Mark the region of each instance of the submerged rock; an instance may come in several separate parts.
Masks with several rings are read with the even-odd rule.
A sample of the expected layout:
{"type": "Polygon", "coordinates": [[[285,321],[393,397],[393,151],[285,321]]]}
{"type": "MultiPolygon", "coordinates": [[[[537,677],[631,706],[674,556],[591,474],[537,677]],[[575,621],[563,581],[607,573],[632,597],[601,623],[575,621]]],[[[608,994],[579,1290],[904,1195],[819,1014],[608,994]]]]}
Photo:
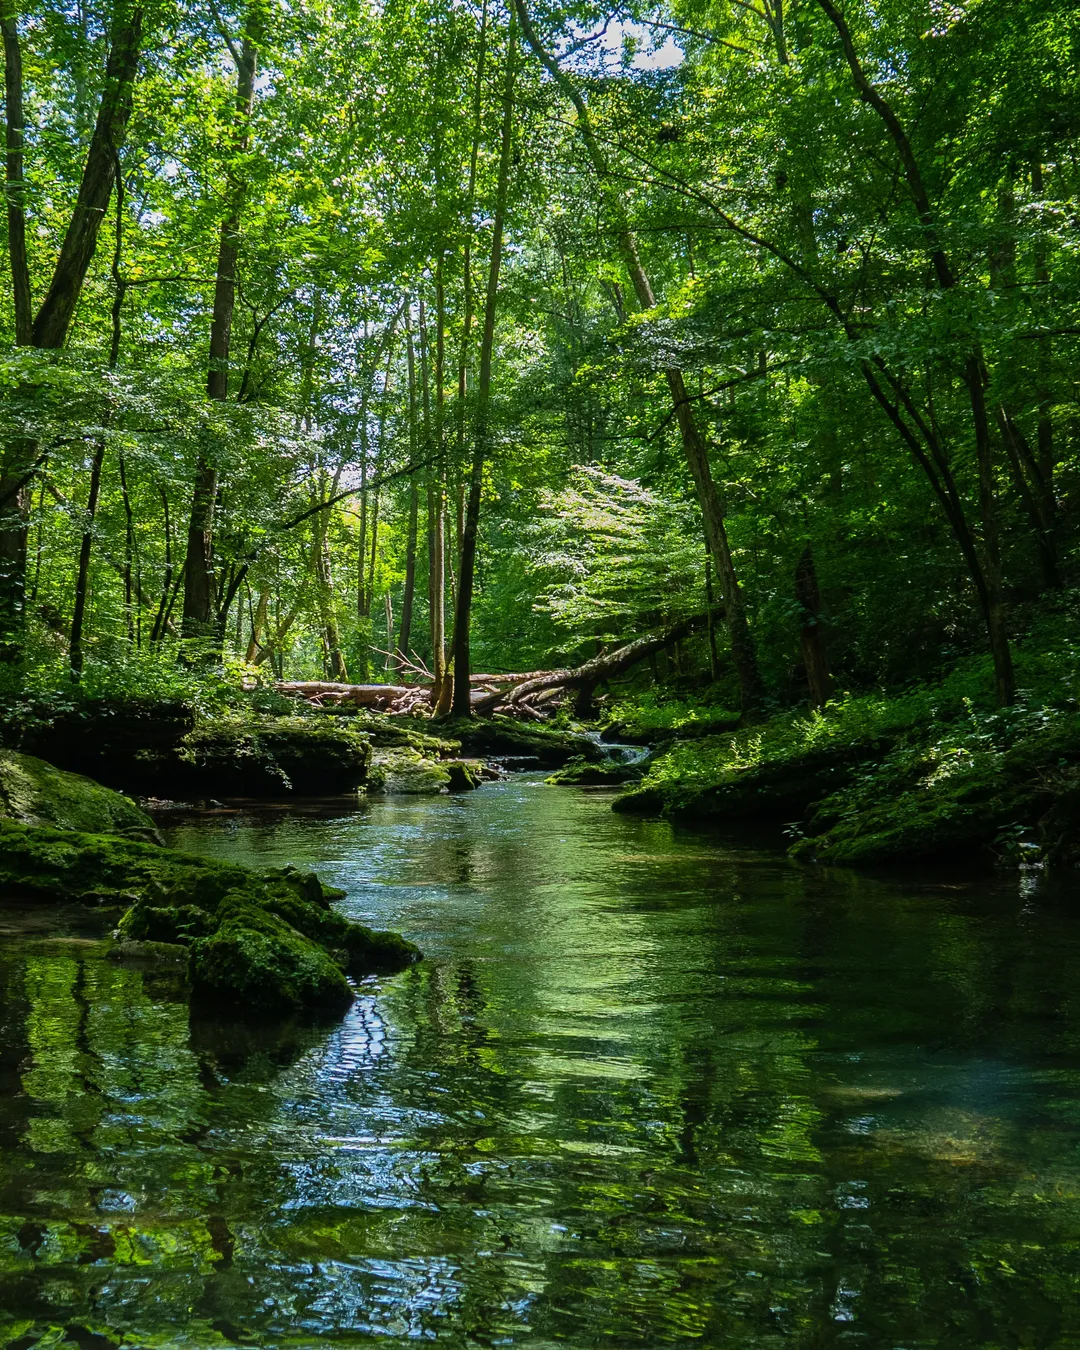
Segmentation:
{"type": "Polygon", "coordinates": [[[288,868],[260,872],[126,839],[0,820],[0,889],[10,894],[124,907],[118,926],[119,952],[146,958],[158,946],[185,949],[195,1002],[275,1015],[305,1011],[334,1011],[346,1006],[352,996],[346,977],[402,969],[420,959],[419,950],[400,935],[353,924],[330,907],[343,893],[324,886],[317,876],[288,868]]]}
{"type": "Polygon", "coordinates": [[[38,758],[8,750],[0,750],[0,815],[32,826],[49,825],[61,829],[120,835],[156,842],[160,839],[153,820],[127,797],[84,776],[62,770],[38,758]]]}

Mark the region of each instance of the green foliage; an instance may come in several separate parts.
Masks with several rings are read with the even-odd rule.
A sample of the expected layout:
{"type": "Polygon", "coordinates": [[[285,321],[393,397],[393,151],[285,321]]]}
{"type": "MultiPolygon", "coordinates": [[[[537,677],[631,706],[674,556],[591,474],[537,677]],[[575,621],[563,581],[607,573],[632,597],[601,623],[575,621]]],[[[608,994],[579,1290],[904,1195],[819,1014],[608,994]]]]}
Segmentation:
{"type": "MultiPolygon", "coordinates": [[[[698,489],[685,454],[687,417],[706,448],[771,707],[799,704],[807,693],[796,570],[811,557],[822,601],[813,621],[838,686],[856,692],[940,678],[987,647],[974,572],[997,570],[984,541],[1000,536],[1002,585],[1014,637],[1032,601],[1076,579],[1080,452],[1075,390],[1080,27],[1069,3],[943,7],[926,0],[847,4],[848,48],[822,5],[777,10],[674,0],[657,20],[674,34],[678,63],[654,68],[632,34],[617,53],[597,39],[614,14],[594,5],[538,8],[532,22],[583,98],[607,168],[598,174],[562,89],[522,50],[494,346],[472,642],[474,664],[492,670],[546,668],[702,608],[723,589],[706,571],[698,489]],[[980,470],[974,388],[984,391],[992,443],[980,470]],[[631,283],[624,254],[628,228],[649,282],[631,283]],[[892,116],[860,94],[850,52],[892,116]],[[687,402],[672,404],[675,370],[687,402]]],[[[245,7],[152,6],[114,191],[63,348],[16,344],[10,284],[0,305],[2,506],[26,531],[23,666],[0,671],[0,695],[62,698],[82,541],[90,543],[82,683],[92,698],[154,697],[213,712],[243,709],[240,676],[387,679],[412,577],[409,650],[431,667],[438,604],[433,540],[443,531],[450,619],[475,435],[481,314],[492,235],[502,80],[509,48],[506,11],[428,0],[278,13],[261,38],[251,120],[238,126],[234,51],[245,7]],[[213,609],[227,659],[225,675],[176,664],[197,465],[214,472],[213,609]],[[239,217],[227,400],[206,398],[208,344],[223,226],[235,209],[239,217]],[[102,475],[91,519],[93,463],[102,475]]],[[[33,0],[15,13],[26,87],[25,207],[32,297],[46,295],[77,196],[104,78],[112,5],[76,24],[55,0],[33,0]]],[[[709,676],[727,706],[731,664],[722,631],[717,660],[696,640],[678,669],[683,693],[709,676]]],[[[704,697],[700,712],[640,715],[642,729],[683,731],[720,725],[704,697]]]]}

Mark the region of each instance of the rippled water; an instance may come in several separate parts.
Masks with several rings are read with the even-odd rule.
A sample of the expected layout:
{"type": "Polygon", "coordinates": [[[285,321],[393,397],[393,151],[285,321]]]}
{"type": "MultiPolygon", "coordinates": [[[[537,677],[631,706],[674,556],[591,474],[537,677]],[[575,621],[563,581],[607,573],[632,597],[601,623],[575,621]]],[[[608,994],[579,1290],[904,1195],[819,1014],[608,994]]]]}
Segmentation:
{"type": "Polygon", "coordinates": [[[352,1014],[333,1028],[248,1029],[191,1023],[169,977],[105,962],[89,942],[0,936],[0,1344],[10,1346],[403,1346],[419,1337],[456,1346],[693,1346],[1048,1347],[1080,1345],[1080,928],[1067,883],[1051,894],[1001,881],[893,882],[801,869],[751,845],[612,815],[607,794],[555,789],[523,777],[453,798],[383,800],[351,814],[232,813],[170,827],[174,845],[249,862],[311,864],[348,890],[350,915],[407,932],[429,957],[412,972],[363,987],[352,1014]]]}

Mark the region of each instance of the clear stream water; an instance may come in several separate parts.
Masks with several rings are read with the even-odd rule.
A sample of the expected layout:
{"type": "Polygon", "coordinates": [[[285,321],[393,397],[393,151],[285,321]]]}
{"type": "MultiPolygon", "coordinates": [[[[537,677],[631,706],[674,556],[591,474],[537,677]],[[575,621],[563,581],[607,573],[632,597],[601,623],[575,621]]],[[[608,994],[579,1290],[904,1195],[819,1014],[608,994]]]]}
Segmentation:
{"type": "Polygon", "coordinates": [[[347,912],[417,939],[428,959],[410,973],[366,985],[340,1025],[252,1030],[190,1020],[169,978],[104,961],[74,928],[65,939],[0,936],[0,1346],[17,1347],[406,1346],[659,1346],[1080,1347],[1080,928],[1073,880],[1046,890],[1011,879],[875,879],[796,866],[752,843],[613,815],[608,793],[556,789],[523,776],[458,797],[380,800],[354,811],[226,813],[172,825],[170,843],[219,858],[312,866],[348,890],[347,912]]]}

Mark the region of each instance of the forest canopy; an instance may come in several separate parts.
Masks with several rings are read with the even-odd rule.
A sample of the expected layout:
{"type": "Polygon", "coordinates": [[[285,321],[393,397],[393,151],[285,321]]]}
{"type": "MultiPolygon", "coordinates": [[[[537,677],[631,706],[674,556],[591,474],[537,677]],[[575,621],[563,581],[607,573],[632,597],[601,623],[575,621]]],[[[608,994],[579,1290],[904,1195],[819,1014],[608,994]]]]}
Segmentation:
{"type": "Polygon", "coordinates": [[[222,663],[238,677],[397,682],[430,671],[442,711],[467,711],[469,674],[572,666],[643,635],[708,616],[664,661],[672,677],[716,682],[730,708],[830,697],[831,690],[932,676],[961,654],[989,653],[999,703],[1014,700],[1013,646],[1035,604],[1076,584],[1078,415],[1077,222],[1080,12],[1064,0],[1009,5],[1002,0],[673,0],[664,7],[490,0],[106,1],[101,6],[2,0],[6,142],[0,502],[0,673],[7,682],[86,681],[109,669],[222,663]]]}

